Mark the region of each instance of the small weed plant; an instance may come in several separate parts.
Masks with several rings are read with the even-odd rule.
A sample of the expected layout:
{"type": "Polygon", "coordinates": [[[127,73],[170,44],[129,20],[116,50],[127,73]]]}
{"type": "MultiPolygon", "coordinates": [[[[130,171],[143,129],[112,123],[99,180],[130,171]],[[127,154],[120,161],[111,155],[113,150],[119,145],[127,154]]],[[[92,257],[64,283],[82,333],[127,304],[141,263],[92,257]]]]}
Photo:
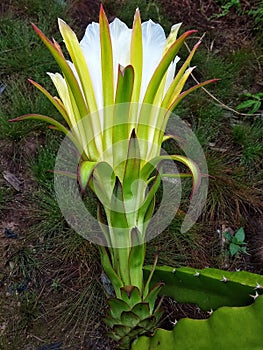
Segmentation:
{"type": "Polygon", "coordinates": [[[221,10],[222,12],[213,16],[213,18],[218,18],[223,17],[229,14],[230,10],[233,8],[240,10],[241,7],[240,0],[217,0],[216,2],[221,6],[221,10]]]}
{"type": "Polygon", "coordinates": [[[253,114],[259,111],[262,105],[263,96],[263,92],[261,92],[253,94],[248,92],[243,95],[247,99],[239,104],[236,108],[238,110],[243,110],[247,112],[249,114],[253,114]]]}
{"type": "Polygon", "coordinates": [[[232,233],[226,232],[224,233],[224,237],[226,238],[228,245],[228,249],[227,253],[232,257],[238,256],[242,253],[248,254],[247,249],[247,244],[245,241],[245,232],[243,228],[242,227],[238,229],[234,235],[230,234],[232,233]]]}

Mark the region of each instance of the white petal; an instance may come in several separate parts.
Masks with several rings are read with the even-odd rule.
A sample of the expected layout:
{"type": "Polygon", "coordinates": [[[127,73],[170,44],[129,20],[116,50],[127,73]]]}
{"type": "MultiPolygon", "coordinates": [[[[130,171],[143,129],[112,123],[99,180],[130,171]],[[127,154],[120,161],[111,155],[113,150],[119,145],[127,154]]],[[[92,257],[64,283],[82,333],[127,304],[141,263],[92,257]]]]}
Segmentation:
{"type": "Polygon", "coordinates": [[[110,31],[112,44],[113,56],[114,79],[114,87],[116,92],[117,79],[118,73],[118,68],[119,64],[124,67],[130,64],[130,47],[131,35],[132,31],[128,28],[126,24],[121,21],[117,18],[110,24],[110,31]]]}
{"type": "Polygon", "coordinates": [[[84,53],[90,74],[91,79],[98,108],[99,109],[103,108],[103,92],[102,88],[101,57],[100,33],[100,32],[98,23],[92,22],[94,23],[89,24],[86,29],[85,34],[83,38],[80,43],[80,45],[84,53]]]}
{"type": "Polygon", "coordinates": [[[164,52],[165,53],[169,48],[176,40],[177,38],[178,32],[182,24],[183,23],[177,23],[179,24],[174,24],[171,28],[170,34],[169,35],[166,40],[164,52]]]}
{"type": "Polygon", "coordinates": [[[170,65],[167,71],[166,81],[164,91],[164,96],[167,91],[173,80],[175,75],[176,66],[178,62],[180,59],[177,55],[170,65]]]}
{"type": "MultiPolygon", "coordinates": [[[[80,44],[85,56],[89,70],[93,86],[97,103],[99,109],[103,108],[103,97],[102,80],[101,57],[100,30],[99,23],[94,22],[88,26],[84,36],[80,43],[80,44]]],[[[113,55],[114,81],[115,91],[116,89],[118,70],[118,65],[120,64],[125,67],[130,63],[130,51],[131,29],[124,23],[117,18],[109,25],[112,43],[113,55]]]]}
{"type": "Polygon", "coordinates": [[[130,49],[131,33],[131,29],[128,28],[126,24],[121,21],[117,18],[111,23],[110,24],[110,30],[114,60],[114,69],[119,64],[125,67],[130,63],[130,49]]]}
{"type": "Polygon", "coordinates": [[[65,106],[65,101],[67,100],[68,94],[68,90],[65,79],[63,77],[60,73],[53,73],[47,72],[47,73],[51,79],[58,93],[60,98],[64,104],[65,106]]]}
{"type": "Polygon", "coordinates": [[[166,40],[165,33],[161,25],[155,23],[151,20],[143,23],[142,24],[143,48],[143,65],[142,84],[141,89],[140,100],[142,100],[145,94],[146,90],[151,78],[161,59],[165,44],[166,40]]]}
{"type": "Polygon", "coordinates": [[[76,117],[72,106],[68,89],[66,82],[62,75],[59,73],[51,73],[47,72],[47,73],[50,77],[52,81],[55,86],[60,98],[62,101],[69,116],[70,120],[71,126],[74,126],[76,122],[76,117]]]}
{"type": "Polygon", "coordinates": [[[73,72],[75,76],[79,86],[82,92],[83,96],[84,100],[85,98],[83,92],[82,85],[78,74],[74,65],[71,61],[67,60],[67,62],[73,72]]]}

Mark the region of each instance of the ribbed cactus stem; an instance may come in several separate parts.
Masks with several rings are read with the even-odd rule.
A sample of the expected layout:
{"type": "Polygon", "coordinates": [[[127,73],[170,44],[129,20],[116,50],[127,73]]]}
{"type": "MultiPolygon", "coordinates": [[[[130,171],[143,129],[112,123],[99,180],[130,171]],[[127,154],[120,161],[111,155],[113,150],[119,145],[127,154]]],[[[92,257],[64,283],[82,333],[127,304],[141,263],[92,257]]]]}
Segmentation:
{"type": "MultiPolygon", "coordinates": [[[[244,271],[236,271],[234,272],[211,268],[199,269],[188,267],[174,268],[166,266],[157,266],[153,274],[151,283],[154,285],[158,280],[164,282],[164,286],[160,291],[160,295],[173,297],[177,302],[194,303],[198,305],[201,309],[209,311],[210,309],[214,310],[221,306],[242,306],[251,304],[257,296],[263,293],[263,276],[244,271]]],[[[150,267],[144,267],[145,275],[146,279],[150,272],[150,267]]]]}

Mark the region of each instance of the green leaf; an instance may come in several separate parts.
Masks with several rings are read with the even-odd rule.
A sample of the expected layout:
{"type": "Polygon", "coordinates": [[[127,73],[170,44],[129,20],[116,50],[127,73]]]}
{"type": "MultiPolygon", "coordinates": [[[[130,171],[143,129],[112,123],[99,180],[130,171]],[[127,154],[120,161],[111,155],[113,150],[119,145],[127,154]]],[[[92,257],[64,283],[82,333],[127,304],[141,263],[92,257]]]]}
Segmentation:
{"type": "Polygon", "coordinates": [[[244,242],[245,238],[245,233],[243,228],[241,228],[243,227],[239,228],[235,234],[234,238],[235,237],[239,242],[244,242]]]}
{"type": "MultiPolygon", "coordinates": [[[[138,326],[141,327],[149,333],[149,332],[153,331],[154,327],[155,329],[157,325],[157,320],[155,315],[152,315],[147,318],[141,321],[138,326]]],[[[143,334],[147,333],[144,330],[143,334]]]]}
{"type": "Polygon", "coordinates": [[[131,328],[131,327],[120,325],[115,325],[112,330],[113,334],[115,333],[118,337],[117,339],[121,339],[120,338],[125,336],[130,332],[131,328]]]}
{"type": "Polygon", "coordinates": [[[140,319],[136,314],[131,311],[125,312],[124,310],[121,315],[121,323],[125,326],[134,327],[139,323],[140,319]]]}
{"type": "MultiPolygon", "coordinates": [[[[67,24],[59,18],[58,22],[60,31],[65,43],[79,78],[80,83],[82,88],[81,90],[89,111],[89,113],[84,114],[80,112],[81,118],[86,118],[85,122],[89,124],[89,127],[92,131],[91,135],[100,135],[102,129],[99,116],[98,114],[96,115],[98,109],[95,95],[91,78],[85,56],[77,38],[75,34],[67,24]]],[[[93,148],[95,148],[95,144],[100,151],[102,150],[102,145],[100,140],[97,136],[96,140],[92,140],[92,143],[94,143],[93,148]]],[[[79,109],[79,101],[74,101],[72,101],[72,106],[75,106],[74,102],[76,102],[76,106],[75,109],[79,109]]],[[[75,100],[75,92],[71,89],[73,96],[73,100],[75,100]]],[[[91,136],[87,139],[94,138],[91,136]]],[[[73,115],[77,115],[76,111],[73,115]]],[[[85,131],[82,133],[85,134],[85,131]]]]}
{"type": "Polygon", "coordinates": [[[144,302],[143,302],[134,306],[132,309],[133,312],[141,318],[139,319],[144,319],[150,316],[150,308],[148,303],[144,302]]]}
{"type": "Polygon", "coordinates": [[[236,237],[232,237],[232,243],[240,245],[238,244],[242,244],[241,243],[236,237]]]}
{"type": "Polygon", "coordinates": [[[14,122],[33,119],[42,121],[46,122],[50,124],[56,128],[61,131],[66,135],[70,133],[70,131],[64,126],[60,123],[54,119],[48,116],[43,115],[39,114],[28,114],[12,119],[9,120],[9,122],[14,122]]]}
{"type": "Polygon", "coordinates": [[[108,303],[110,307],[110,313],[112,317],[119,320],[123,311],[130,311],[131,308],[130,307],[126,302],[121,299],[114,298],[110,298],[109,300],[108,298],[108,303]]]}
{"type": "Polygon", "coordinates": [[[252,114],[256,112],[260,109],[261,105],[261,101],[257,101],[256,103],[255,101],[254,107],[248,112],[252,114]]]}
{"type": "Polygon", "coordinates": [[[240,104],[236,107],[237,110],[244,109],[246,109],[254,105],[256,102],[255,100],[249,100],[245,101],[240,104]]]}
{"type": "Polygon", "coordinates": [[[232,241],[233,237],[229,232],[224,232],[224,234],[223,234],[225,238],[229,241],[232,241]]]}
{"type": "Polygon", "coordinates": [[[162,282],[158,282],[149,292],[144,300],[146,302],[148,302],[150,307],[151,313],[153,313],[157,297],[159,294],[161,290],[164,285],[164,283],[162,282]]]}
{"type": "Polygon", "coordinates": [[[176,100],[180,94],[185,84],[195,67],[191,67],[187,69],[182,77],[174,87],[174,88],[172,91],[172,93],[170,99],[167,101],[163,101],[162,106],[162,107],[166,109],[169,108],[170,105],[173,105],[174,101],[176,101],[176,100]]]}
{"type": "Polygon", "coordinates": [[[121,294],[122,300],[124,300],[131,308],[142,301],[141,293],[140,289],[136,286],[132,285],[127,285],[121,288],[121,294]]]}
{"type": "Polygon", "coordinates": [[[244,247],[240,247],[240,251],[245,254],[250,255],[247,251],[247,250],[246,246],[242,246],[244,247]]]}
{"type": "Polygon", "coordinates": [[[230,243],[229,248],[230,254],[231,256],[235,256],[240,250],[240,246],[234,243],[230,243]]]}
{"type": "Polygon", "coordinates": [[[102,318],[103,321],[106,325],[107,326],[110,328],[111,328],[115,325],[119,323],[119,320],[116,319],[111,316],[107,317],[102,318]]]}
{"type": "Polygon", "coordinates": [[[173,330],[169,331],[162,329],[157,329],[152,337],[141,336],[132,345],[132,350],[194,350],[209,350],[213,349],[220,350],[236,349],[249,350],[262,350],[263,338],[263,324],[262,320],[263,310],[263,296],[257,298],[254,304],[249,306],[236,308],[232,307],[223,307],[215,311],[209,319],[203,320],[195,320],[188,318],[184,318],[178,321],[173,330]]]}

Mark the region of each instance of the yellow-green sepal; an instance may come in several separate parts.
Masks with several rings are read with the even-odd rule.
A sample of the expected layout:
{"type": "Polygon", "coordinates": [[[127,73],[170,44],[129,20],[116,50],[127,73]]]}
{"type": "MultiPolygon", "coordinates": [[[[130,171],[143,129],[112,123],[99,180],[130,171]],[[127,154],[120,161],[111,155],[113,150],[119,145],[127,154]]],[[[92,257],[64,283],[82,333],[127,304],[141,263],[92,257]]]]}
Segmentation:
{"type": "Polygon", "coordinates": [[[47,47],[57,62],[61,69],[67,82],[68,83],[73,94],[79,110],[80,115],[83,117],[87,116],[88,112],[89,112],[81,90],[76,78],[73,72],[62,53],[61,49],[58,44],[59,43],[54,42],[52,43],[41,31],[36,25],[32,24],[34,29],[40,38],[47,47]]]}
{"type": "MultiPolygon", "coordinates": [[[[142,170],[142,173],[146,176],[150,176],[151,173],[160,162],[164,160],[172,160],[180,162],[186,166],[188,167],[191,172],[192,176],[192,192],[191,197],[192,197],[199,187],[201,182],[201,174],[198,165],[192,160],[184,156],[178,155],[168,155],[166,156],[158,156],[152,159],[150,163],[145,164],[145,165],[142,170]]],[[[178,176],[178,174],[175,175],[178,176]]]]}
{"type": "Polygon", "coordinates": [[[118,71],[118,76],[116,94],[115,98],[115,102],[116,104],[121,103],[126,103],[131,101],[132,94],[134,85],[134,68],[131,64],[125,67],[121,67],[119,64],[118,71]]]}
{"type": "Polygon", "coordinates": [[[100,11],[99,19],[100,31],[101,55],[101,64],[103,87],[103,95],[104,107],[114,104],[114,81],[113,60],[113,56],[111,39],[109,25],[106,15],[101,4],[100,11]]]}
{"type": "Polygon", "coordinates": [[[162,104],[162,108],[167,108],[176,97],[178,96],[182,89],[188,77],[191,73],[191,69],[188,70],[187,69],[195,53],[201,42],[200,40],[193,48],[189,55],[182,66],[179,71],[176,75],[173,81],[167,91],[163,100],[162,104]],[[186,70],[187,70],[187,74],[185,74],[186,70]]]}
{"type": "MultiPolygon", "coordinates": [[[[120,288],[123,287],[123,283],[119,275],[117,274],[112,265],[112,263],[109,256],[108,250],[109,249],[103,246],[98,246],[100,252],[101,262],[104,270],[107,276],[110,280],[115,291],[116,295],[117,298],[120,298],[121,296],[120,288]]],[[[118,299],[113,299],[113,300],[117,300],[118,299]]]]}
{"type": "Polygon", "coordinates": [[[188,89],[180,94],[179,95],[175,100],[171,102],[169,106],[168,105],[167,110],[171,111],[175,110],[174,109],[179,103],[185,97],[194,91],[211,83],[213,83],[221,79],[212,79],[198,84],[188,89]]]}
{"type": "Polygon", "coordinates": [[[168,68],[170,64],[178,52],[187,37],[196,32],[195,30],[190,30],[181,35],[175,42],[175,43],[171,45],[163,57],[155,71],[150,81],[145,94],[143,102],[144,103],[152,104],[154,101],[154,99],[162,80],[164,75],[168,68]]]}
{"type": "Polygon", "coordinates": [[[142,30],[140,14],[139,9],[137,8],[135,13],[132,31],[131,45],[130,50],[130,57],[131,65],[133,66],[135,75],[134,80],[134,86],[132,98],[132,102],[139,102],[140,91],[141,87],[142,74],[143,64],[143,55],[142,34],[142,30]]]}
{"type": "MultiPolygon", "coordinates": [[[[105,107],[110,106],[114,104],[114,79],[113,58],[112,45],[110,32],[108,20],[105,13],[102,4],[100,10],[99,20],[100,32],[101,56],[102,87],[103,93],[103,106],[105,107]]],[[[104,114],[103,118],[104,120],[103,133],[104,131],[103,140],[104,144],[103,145],[105,151],[110,148],[112,144],[112,136],[113,114],[113,110],[110,108],[104,108],[104,114]]]]}
{"type": "Polygon", "coordinates": [[[130,236],[131,234],[131,240],[132,246],[130,250],[129,257],[130,276],[131,280],[131,285],[136,286],[138,287],[141,292],[143,285],[143,281],[142,274],[138,271],[142,271],[145,258],[146,246],[146,245],[144,241],[144,238],[141,232],[139,232],[138,228],[134,227],[131,231],[130,236]]]}
{"type": "Polygon", "coordinates": [[[89,71],[85,57],[83,51],[75,34],[72,30],[63,20],[59,19],[58,21],[60,32],[63,38],[68,51],[75,67],[82,86],[82,90],[85,96],[90,113],[97,111],[97,105],[95,97],[92,83],[89,71]]]}
{"type": "Polygon", "coordinates": [[[53,97],[46,89],[36,82],[31,79],[28,79],[28,81],[44,94],[54,106],[62,116],[70,127],[71,125],[70,121],[66,110],[61,100],[56,97],[53,97]]]}
{"type": "Polygon", "coordinates": [[[97,162],[87,161],[83,161],[79,164],[78,169],[78,182],[80,186],[80,187],[81,192],[83,195],[86,190],[90,180],[93,172],[98,163],[97,162]]]}

